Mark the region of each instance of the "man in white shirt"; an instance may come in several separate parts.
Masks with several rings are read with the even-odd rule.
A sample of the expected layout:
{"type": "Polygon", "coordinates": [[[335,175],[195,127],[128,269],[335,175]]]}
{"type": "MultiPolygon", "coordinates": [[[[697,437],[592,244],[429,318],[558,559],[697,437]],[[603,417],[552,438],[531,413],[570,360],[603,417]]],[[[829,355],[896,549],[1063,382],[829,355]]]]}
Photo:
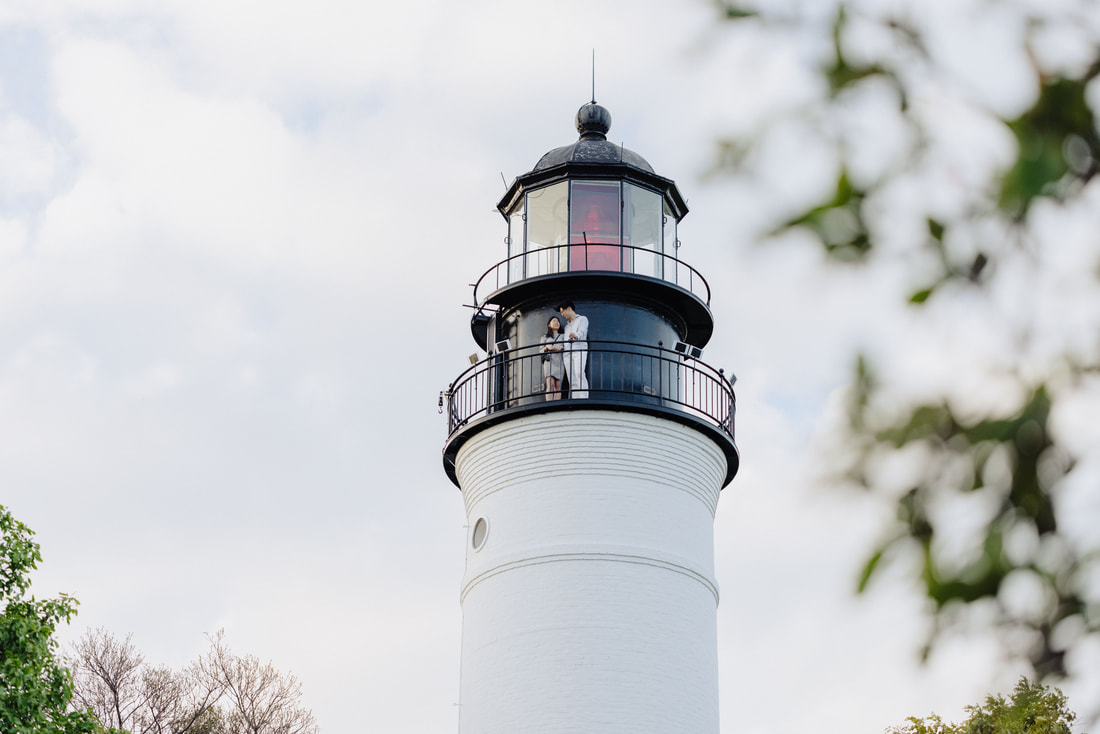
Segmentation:
{"type": "Polygon", "coordinates": [[[566,367],[569,381],[570,393],[569,397],[576,398],[587,398],[589,385],[585,372],[587,357],[587,343],[589,323],[587,317],[576,313],[574,303],[566,302],[558,307],[559,312],[568,322],[564,334],[569,346],[566,362],[566,367]]]}

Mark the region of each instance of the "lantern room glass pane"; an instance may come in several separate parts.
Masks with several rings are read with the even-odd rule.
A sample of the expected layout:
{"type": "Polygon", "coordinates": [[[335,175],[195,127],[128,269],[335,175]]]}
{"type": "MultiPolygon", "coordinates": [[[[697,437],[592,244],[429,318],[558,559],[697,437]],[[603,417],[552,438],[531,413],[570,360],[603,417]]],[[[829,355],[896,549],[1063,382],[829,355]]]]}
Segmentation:
{"type": "Polygon", "coordinates": [[[524,208],[521,202],[512,213],[509,218],[508,261],[508,282],[512,283],[524,278],[523,267],[524,227],[525,223],[524,208]]]}
{"type": "Polygon", "coordinates": [[[624,225],[624,238],[623,243],[637,249],[624,250],[623,259],[625,265],[629,265],[632,273],[660,278],[662,274],[663,259],[660,255],[662,235],[662,197],[655,192],[630,184],[625,184],[623,213],[624,225]]]}
{"type": "Polygon", "coordinates": [[[663,276],[666,280],[676,283],[678,276],[678,252],[676,227],[677,229],[677,220],[666,200],[664,204],[663,252],[671,258],[666,261],[663,276]]]}
{"type": "Polygon", "coordinates": [[[621,203],[619,182],[572,181],[570,204],[570,270],[604,270],[621,271],[621,203]]]}
{"type": "Polygon", "coordinates": [[[562,182],[528,192],[527,197],[528,224],[526,249],[527,277],[533,277],[567,270],[567,236],[568,182],[562,182]]]}

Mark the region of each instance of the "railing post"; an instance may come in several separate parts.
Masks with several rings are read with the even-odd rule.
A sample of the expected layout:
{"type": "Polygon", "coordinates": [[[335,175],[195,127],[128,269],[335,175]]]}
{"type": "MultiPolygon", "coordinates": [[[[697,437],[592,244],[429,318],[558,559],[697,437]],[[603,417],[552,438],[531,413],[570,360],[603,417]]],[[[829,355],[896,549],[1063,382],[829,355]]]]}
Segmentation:
{"type": "Polygon", "coordinates": [[[665,358],[663,352],[663,340],[659,340],[658,345],[657,364],[658,370],[657,394],[659,403],[663,405],[665,401],[665,396],[663,388],[664,384],[663,374],[665,363],[665,358]]]}

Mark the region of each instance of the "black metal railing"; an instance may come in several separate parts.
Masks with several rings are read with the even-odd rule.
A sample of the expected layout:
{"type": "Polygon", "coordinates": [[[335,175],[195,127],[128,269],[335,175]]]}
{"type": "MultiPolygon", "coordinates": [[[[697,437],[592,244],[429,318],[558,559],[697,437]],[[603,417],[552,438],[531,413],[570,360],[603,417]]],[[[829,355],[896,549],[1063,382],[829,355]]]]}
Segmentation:
{"type": "Polygon", "coordinates": [[[672,283],[691,292],[709,306],[710,302],[710,288],[704,277],[695,269],[674,257],[642,247],[612,244],[584,243],[546,247],[512,256],[490,268],[479,278],[474,287],[474,301],[477,308],[484,306],[487,295],[505,286],[523,280],[540,276],[573,272],[617,272],[650,277],[672,283]]]}
{"type": "Polygon", "coordinates": [[[452,434],[474,420],[501,411],[542,407],[568,401],[573,404],[585,400],[646,405],[679,411],[717,427],[732,438],[734,431],[735,398],[732,385],[722,371],[663,347],[608,341],[590,341],[567,345],[562,353],[565,372],[561,390],[549,391],[544,375],[544,360],[540,345],[521,347],[494,354],[475,364],[460,375],[441,397],[441,409],[445,403],[448,419],[448,433],[452,434]],[[578,384],[569,384],[571,365],[578,351],[583,351],[588,388],[581,394],[578,384]]]}

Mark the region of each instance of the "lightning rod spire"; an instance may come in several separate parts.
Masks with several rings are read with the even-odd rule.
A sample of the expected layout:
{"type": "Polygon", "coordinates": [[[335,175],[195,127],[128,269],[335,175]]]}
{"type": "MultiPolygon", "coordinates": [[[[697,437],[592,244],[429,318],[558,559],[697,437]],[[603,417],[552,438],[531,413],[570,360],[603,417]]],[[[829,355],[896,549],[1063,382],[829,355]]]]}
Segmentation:
{"type": "Polygon", "coordinates": [[[593,47],[592,54],[592,103],[595,104],[596,103],[595,92],[595,50],[593,47]]]}

